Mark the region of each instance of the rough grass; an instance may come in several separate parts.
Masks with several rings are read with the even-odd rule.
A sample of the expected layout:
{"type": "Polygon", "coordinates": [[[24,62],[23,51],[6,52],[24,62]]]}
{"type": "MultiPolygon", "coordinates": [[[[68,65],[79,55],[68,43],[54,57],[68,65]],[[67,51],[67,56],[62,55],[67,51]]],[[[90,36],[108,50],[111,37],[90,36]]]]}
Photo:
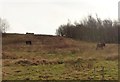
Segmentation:
{"type": "Polygon", "coordinates": [[[68,80],[66,79],[73,80],[88,80],[92,79],[97,80],[101,80],[102,74],[101,76],[102,72],[101,70],[102,70],[101,66],[104,65],[104,74],[105,80],[117,80],[118,78],[118,74],[117,65],[115,61],[113,62],[109,62],[105,61],[101,63],[101,61],[100,61],[96,63],[94,63],[95,69],[95,74],[94,71],[94,67],[86,68],[87,64],[86,62],[82,63],[83,65],[83,67],[79,67],[79,64],[75,64],[71,63],[69,64],[63,63],[65,64],[48,65],[44,65],[30,66],[16,66],[4,67],[3,70],[6,70],[3,75],[3,79],[12,80],[23,80],[27,78],[29,78],[31,80],[68,80]]]}
{"type": "Polygon", "coordinates": [[[118,48],[117,44],[106,44],[106,46],[102,51],[101,49],[97,50],[96,49],[96,43],[80,41],[76,41],[71,39],[57,36],[36,36],[16,35],[12,34],[14,35],[7,35],[3,37],[3,80],[91,80],[89,79],[98,80],[103,80],[101,79],[110,80],[117,80],[118,78],[118,48]],[[32,41],[32,45],[26,45],[25,42],[28,39],[32,41]],[[101,69],[105,68],[104,69],[104,70],[101,69]],[[104,77],[104,78],[101,77],[105,76],[104,77]]]}

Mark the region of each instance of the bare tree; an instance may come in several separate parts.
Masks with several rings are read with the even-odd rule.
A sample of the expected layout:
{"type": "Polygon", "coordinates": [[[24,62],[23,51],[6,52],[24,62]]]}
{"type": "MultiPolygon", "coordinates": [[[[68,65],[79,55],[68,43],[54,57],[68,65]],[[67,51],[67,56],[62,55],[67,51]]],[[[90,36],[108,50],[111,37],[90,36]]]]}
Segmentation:
{"type": "Polygon", "coordinates": [[[0,32],[4,33],[8,30],[9,26],[9,25],[6,19],[1,19],[0,17],[0,32]]]}

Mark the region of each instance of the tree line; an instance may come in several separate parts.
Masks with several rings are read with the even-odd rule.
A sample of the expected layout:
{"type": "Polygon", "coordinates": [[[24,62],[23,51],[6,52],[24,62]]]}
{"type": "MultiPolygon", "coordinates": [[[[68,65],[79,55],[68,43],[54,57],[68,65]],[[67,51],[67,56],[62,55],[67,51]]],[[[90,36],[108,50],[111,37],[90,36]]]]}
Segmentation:
{"type": "Polygon", "coordinates": [[[75,39],[80,40],[86,41],[99,42],[115,43],[119,42],[118,41],[118,36],[120,35],[119,30],[118,20],[112,21],[111,19],[107,19],[101,20],[102,19],[97,17],[97,15],[95,19],[93,16],[89,15],[88,17],[78,23],[78,22],[73,23],[75,24],[71,24],[71,23],[69,20],[67,24],[60,25],[58,29],[56,30],[56,34],[60,36],[64,36],[66,37],[75,39]]]}

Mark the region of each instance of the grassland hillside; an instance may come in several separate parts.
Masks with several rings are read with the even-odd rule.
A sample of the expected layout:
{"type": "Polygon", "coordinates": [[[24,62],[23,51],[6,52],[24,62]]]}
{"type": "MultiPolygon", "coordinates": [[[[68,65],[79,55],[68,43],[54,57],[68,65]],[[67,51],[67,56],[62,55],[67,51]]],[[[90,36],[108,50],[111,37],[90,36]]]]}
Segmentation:
{"type": "Polygon", "coordinates": [[[3,80],[87,80],[91,79],[98,80],[117,80],[118,78],[118,48],[117,44],[106,44],[105,48],[96,50],[96,45],[97,43],[90,42],[78,41],[72,39],[59,36],[47,35],[24,34],[4,34],[2,35],[3,53],[2,51],[3,57],[2,55],[3,61],[3,80]],[[26,41],[30,41],[33,43],[30,45],[26,45],[26,41]]]}

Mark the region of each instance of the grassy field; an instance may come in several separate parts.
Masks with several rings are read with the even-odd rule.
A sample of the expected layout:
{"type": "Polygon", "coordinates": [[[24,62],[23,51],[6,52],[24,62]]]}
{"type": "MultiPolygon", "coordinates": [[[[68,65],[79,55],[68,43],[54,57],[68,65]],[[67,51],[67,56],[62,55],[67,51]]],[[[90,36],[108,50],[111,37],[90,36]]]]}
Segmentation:
{"type": "Polygon", "coordinates": [[[7,35],[3,35],[3,80],[92,80],[117,80],[118,78],[118,48],[117,44],[106,44],[105,48],[96,50],[96,43],[80,41],[76,41],[69,38],[59,37],[61,36],[34,35],[6,34],[7,35]],[[25,42],[26,40],[30,40],[32,41],[32,45],[26,45],[25,42]]]}

